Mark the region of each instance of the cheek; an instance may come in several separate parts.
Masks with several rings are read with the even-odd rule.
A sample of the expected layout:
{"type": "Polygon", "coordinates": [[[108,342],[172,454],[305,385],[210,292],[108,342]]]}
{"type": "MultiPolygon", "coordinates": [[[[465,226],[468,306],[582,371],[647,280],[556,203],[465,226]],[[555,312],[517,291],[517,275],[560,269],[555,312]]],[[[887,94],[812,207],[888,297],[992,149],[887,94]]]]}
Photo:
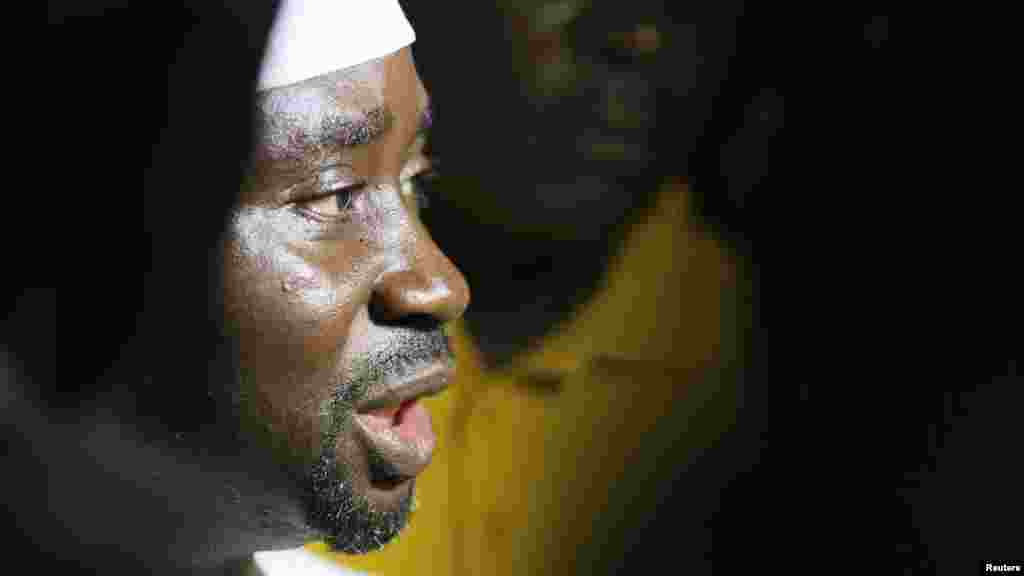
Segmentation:
{"type": "Polygon", "coordinates": [[[253,329],[244,331],[243,335],[259,333],[262,338],[279,343],[287,341],[316,349],[335,348],[344,342],[344,331],[367,291],[361,262],[365,259],[358,245],[353,249],[347,243],[337,242],[312,243],[293,240],[281,218],[251,216],[234,222],[225,249],[227,255],[225,268],[226,304],[229,318],[243,322],[253,329]],[[325,340],[321,344],[307,339],[321,337],[325,340]]]}
{"type": "Polygon", "coordinates": [[[250,424],[269,434],[274,443],[287,442],[293,451],[314,448],[318,437],[318,411],[336,383],[353,319],[363,302],[364,284],[359,278],[359,254],[343,254],[336,250],[326,258],[321,250],[301,251],[270,220],[235,221],[225,247],[225,317],[238,344],[242,386],[240,393],[245,414],[252,420],[250,424]]]}

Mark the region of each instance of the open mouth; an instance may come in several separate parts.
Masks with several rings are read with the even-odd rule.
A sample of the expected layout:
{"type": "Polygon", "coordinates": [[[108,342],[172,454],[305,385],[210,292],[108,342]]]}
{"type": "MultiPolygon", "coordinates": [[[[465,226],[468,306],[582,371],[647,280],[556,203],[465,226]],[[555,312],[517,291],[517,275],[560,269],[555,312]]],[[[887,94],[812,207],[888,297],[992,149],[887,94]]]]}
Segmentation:
{"type": "Polygon", "coordinates": [[[393,427],[400,428],[404,421],[410,407],[417,399],[411,399],[401,402],[400,405],[387,407],[367,412],[366,416],[386,421],[393,427]]]}
{"type": "Polygon", "coordinates": [[[359,406],[354,417],[355,427],[369,454],[371,482],[380,489],[392,489],[419,475],[429,464],[437,442],[429,413],[421,398],[437,394],[445,389],[453,374],[453,370],[445,365],[437,365],[421,373],[414,379],[388,387],[372,395],[359,406]]]}
{"type": "MultiPolygon", "coordinates": [[[[409,414],[417,400],[407,400],[399,405],[373,411],[359,416],[364,439],[369,440],[370,448],[370,478],[372,483],[379,488],[387,490],[393,489],[412,478],[424,468],[429,461],[429,454],[425,454],[433,449],[432,430],[428,413],[426,422],[414,422],[409,414]]],[[[415,414],[418,420],[422,415],[415,414]]]]}

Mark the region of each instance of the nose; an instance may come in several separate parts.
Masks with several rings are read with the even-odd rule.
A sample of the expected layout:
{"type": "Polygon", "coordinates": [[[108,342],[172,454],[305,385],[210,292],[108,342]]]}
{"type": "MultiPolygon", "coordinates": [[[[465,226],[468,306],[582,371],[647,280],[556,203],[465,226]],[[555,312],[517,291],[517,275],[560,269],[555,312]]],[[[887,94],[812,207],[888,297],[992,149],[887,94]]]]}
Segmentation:
{"type": "Polygon", "coordinates": [[[422,223],[416,221],[410,225],[413,232],[403,244],[402,256],[379,277],[374,287],[370,303],[370,316],[373,321],[380,324],[423,325],[433,326],[453,321],[461,317],[470,302],[470,291],[466,279],[430,236],[422,223]]]}

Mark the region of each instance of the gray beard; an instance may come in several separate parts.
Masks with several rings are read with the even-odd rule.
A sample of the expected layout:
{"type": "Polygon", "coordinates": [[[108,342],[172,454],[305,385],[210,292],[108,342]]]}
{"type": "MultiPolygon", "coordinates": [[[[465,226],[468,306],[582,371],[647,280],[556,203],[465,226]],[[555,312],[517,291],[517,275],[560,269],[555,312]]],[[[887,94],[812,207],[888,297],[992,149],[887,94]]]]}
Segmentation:
{"type": "Polygon", "coordinates": [[[364,497],[357,495],[337,460],[335,447],[342,430],[350,426],[355,399],[364,396],[370,383],[376,376],[370,373],[371,364],[364,360],[346,385],[339,388],[323,413],[326,419],[321,439],[320,457],[309,473],[307,481],[306,508],[310,526],[322,534],[327,544],[336,551],[352,554],[362,554],[379,549],[396,537],[407,524],[411,513],[414,490],[414,484],[402,499],[397,510],[377,511],[364,497]]]}
{"type": "Polygon", "coordinates": [[[403,497],[397,511],[376,511],[366,499],[358,496],[352,491],[351,484],[339,476],[336,459],[331,451],[325,449],[318,463],[314,466],[310,477],[307,507],[310,525],[325,535],[326,543],[336,551],[352,554],[362,554],[379,549],[398,535],[408,522],[411,514],[414,486],[410,487],[409,493],[403,497]]]}

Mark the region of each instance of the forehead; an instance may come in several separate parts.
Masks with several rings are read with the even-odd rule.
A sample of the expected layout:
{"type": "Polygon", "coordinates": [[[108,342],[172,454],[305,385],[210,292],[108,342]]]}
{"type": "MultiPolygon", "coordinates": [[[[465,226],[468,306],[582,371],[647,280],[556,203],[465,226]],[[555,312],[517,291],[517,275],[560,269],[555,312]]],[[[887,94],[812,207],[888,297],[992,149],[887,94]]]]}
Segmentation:
{"type": "Polygon", "coordinates": [[[257,93],[257,108],[263,117],[278,117],[283,116],[299,118],[314,116],[327,108],[366,110],[381,106],[385,99],[385,91],[389,74],[389,63],[387,59],[378,59],[353,67],[333,72],[292,85],[257,93]]]}
{"type": "Polygon", "coordinates": [[[314,78],[292,85],[258,93],[256,99],[261,155],[276,160],[287,160],[295,153],[338,133],[339,127],[357,126],[364,130],[384,130],[395,117],[404,122],[408,118],[416,118],[427,105],[427,93],[412,64],[410,51],[406,49],[392,55],[314,78]]]}

